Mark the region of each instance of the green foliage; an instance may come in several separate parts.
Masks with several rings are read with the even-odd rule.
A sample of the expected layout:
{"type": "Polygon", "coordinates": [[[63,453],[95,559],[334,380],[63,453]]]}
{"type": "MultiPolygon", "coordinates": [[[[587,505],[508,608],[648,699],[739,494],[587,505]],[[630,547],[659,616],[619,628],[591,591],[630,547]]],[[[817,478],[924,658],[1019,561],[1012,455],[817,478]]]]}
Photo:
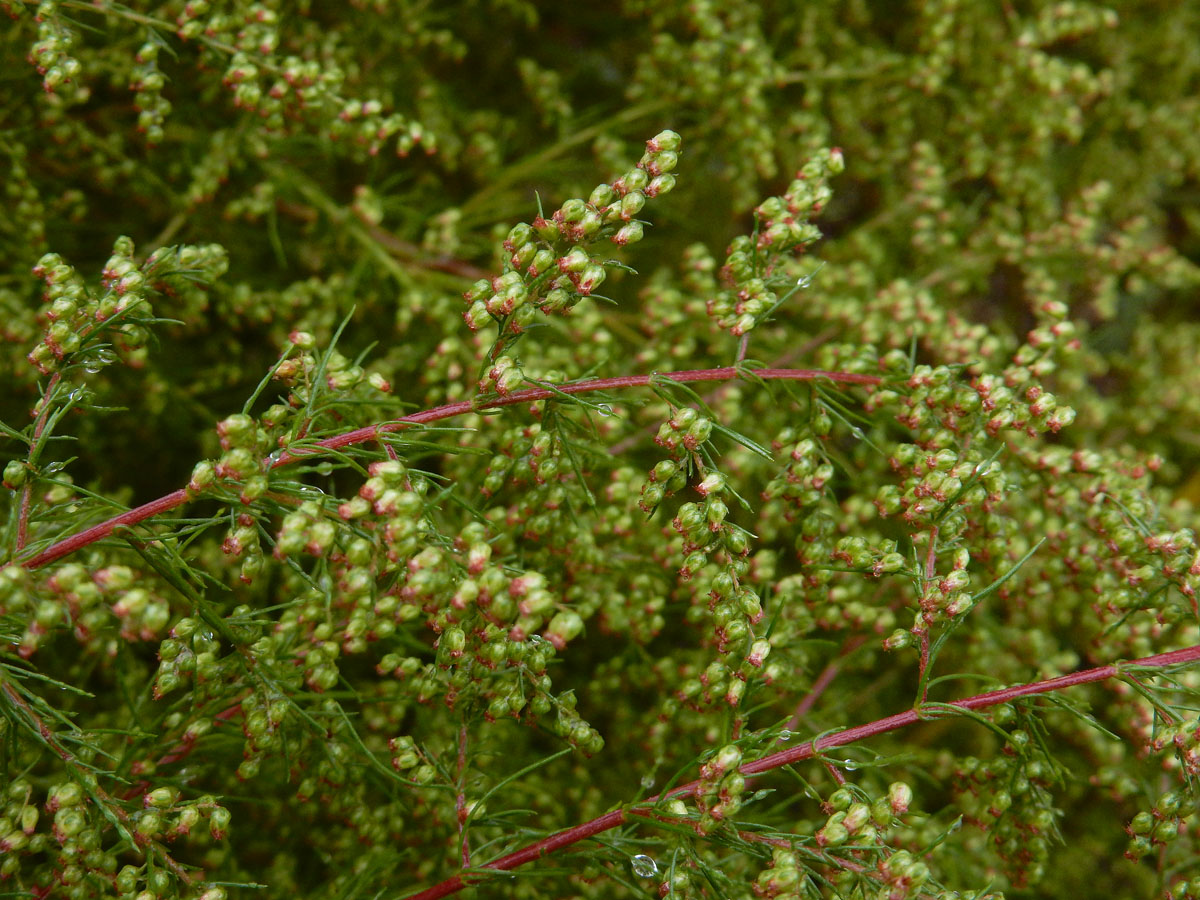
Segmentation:
{"type": "Polygon", "coordinates": [[[497,0],[455,3],[3,0],[0,255],[0,766],[0,893],[71,898],[377,897],[782,898],[1200,897],[1197,838],[1200,434],[1200,143],[1196,4],[991,3],[980,0],[566,4],[497,0]]]}

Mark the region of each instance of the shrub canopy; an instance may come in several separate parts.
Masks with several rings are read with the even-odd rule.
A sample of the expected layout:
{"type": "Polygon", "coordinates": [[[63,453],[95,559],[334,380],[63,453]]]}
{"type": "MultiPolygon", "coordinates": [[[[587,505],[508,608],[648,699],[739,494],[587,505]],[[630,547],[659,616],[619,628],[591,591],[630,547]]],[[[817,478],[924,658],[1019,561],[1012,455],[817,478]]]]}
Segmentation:
{"type": "Polygon", "coordinates": [[[1200,896],[1196,838],[1200,552],[1194,529],[1200,486],[1200,108],[1197,4],[943,1],[913,3],[632,0],[610,5],[474,0],[457,3],[3,0],[0,252],[0,714],[0,885],[13,896],[86,898],[511,897],[829,898],[1200,896]]]}

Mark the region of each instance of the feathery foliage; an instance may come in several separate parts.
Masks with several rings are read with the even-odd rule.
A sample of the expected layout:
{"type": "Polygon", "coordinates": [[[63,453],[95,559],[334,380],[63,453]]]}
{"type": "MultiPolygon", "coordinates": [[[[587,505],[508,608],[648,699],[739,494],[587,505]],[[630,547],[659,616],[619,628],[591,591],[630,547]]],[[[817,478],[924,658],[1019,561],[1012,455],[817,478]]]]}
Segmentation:
{"type": "Polygon", "coordinates": [[[1200,54],[1200,5],[1092,2],[628,0],[610,7],[503,0],[410,2],[3,0],[0,254],[0,766],[0,891],[9,896],[85,898],[646,897],[698,900],[1114,896],[1200,899],[1197,841],[1200,433],[1200,54]]]}

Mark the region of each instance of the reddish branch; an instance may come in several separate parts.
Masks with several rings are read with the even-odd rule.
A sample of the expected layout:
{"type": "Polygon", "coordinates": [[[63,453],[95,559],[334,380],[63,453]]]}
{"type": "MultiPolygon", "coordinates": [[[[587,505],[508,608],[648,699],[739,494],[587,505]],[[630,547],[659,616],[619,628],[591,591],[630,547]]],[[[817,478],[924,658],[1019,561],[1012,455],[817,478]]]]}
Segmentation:
{"type": "Polygon", "coordinates": [[[467,765],[468,728],[465,722],[460,727],[458,748],[457,767],[457,782],[456,811],[461,843],[460,850],[462,867],[470,867],[470,851],[467,827],[468,813],[465,796],[465,776],[467,765]]]}
{"type": "MultiPolygon", "coordinates": [[[[785,726],[785,732],[795,732],[808,712],[824,692],[837,677],[846,658],[866,642],[866,636],[857,635],[850,638],[845,642],[837,659],[830,662],[820,674],[809,691],[797,706],[791,717],[785,726]]],[[[790,739],[780,735],[780,741],[790,739]]]]}
{"type": "MultiPolygon", "coordinates": [[[[922,690],[921,699],[925,698],[926,687],[924,685],[925,674],[928,669],[931,649],[929,625],[923,614],[920,635],[919,679],[923,686],[922,690]]],[[[938,528],[934,526],[929,533],[928,538],[929,545],[925,563],[924,582],[922,589],[923,594],[928,594],[928,585],[936,577],[936,546],[938,534],[938,528]]]]}
{"type": "MultiPolygon", "coordinates": [[[[741,774],[750,776],[815,757],[824,752],[959,710],[983,709],[1020,699],[1114,678],[1133,668],[1156,668],[1200,661],[1200,644],[1126,663],[1112,664],[1029,684],[992,691],[947,704],[928,704],[862,725],[829,733],[741,766],[741,774]]],[[[464,401],[435,407],[393,421],[352,431],[321,441],[296,452],[284,452],[271,466],[279,467],[332,450],[374,440],[381,435],[483,409],[504,407],[546,400],[561,394],[571,395],[650,385],[656,378],[682,383],[726,381],[741,377],[742,369],[728,367],[598,379],[546,388],[530,388],[486,400],[464,401]]],[[[614,810],[588,822],[567,828],[479,868],[496,872],[505,872],[628,822],[632,818],[655,818],[650,805],[636,808],[614,810]]],[[[131,526],[181,505],[190,498],[186,490],[179,490],[56,543],[22,564],[30,570],[50,563],[111,534],[118,527],[131,526]]],[[[827,381],[868,385],[879,384],[880,377],[862,374],[793,369],[760,369],[751,373],[763,380],[827,381]]],[[[487,877],[481,874],[461,873],[407,898],[411,900],[435,900],[455,893],[487,877]]],[[[653,805],[662,799],[695,793],[701,784],[696,780],[645,801],[653,805]]],[[[5,693],[32,714],[6,684],[5,693]]],[[[61,756],[66,748],[56,747],[61,756]]]]}
{"type": "MultiPolygon", "coordinates": [[[[575,395],[631,387],[647,386],[660,379],[683,383],[729,381],[747,374],[762,380],[827,381],[849,384],[874,385],[882,380],[877,376],[862,374],[801,369],[769,369],[746,370],[732,367],[596,379],[548,388],[532,388],[515,391],[505,396],[452,403],[417,412],[394,421],[350,431],[306,446],[301,450],[283,452],[271,465],[277,468],[330,451],[378,439],[382,435],[476,411],[517,405],[551,399],[560,394],[575,395]]],[[[98,524],[61,541],[21,563],[26,569],[35,569],[57,560],[110,535],[119,527],[130,527],[161,513],[177,508],[193,497],[181,489],[98,524]]]]}
{"type": "Polygon", "coordinates": [[[76,770],[78,782],[103,809],[108,817],[115,817],[132,837],[135,844],[144,851],[154,853],[185,885],[191,882],[192,874],[159,844],[140,833],[122,806],[118,803],[91,777],[92,773],[71,753],[53,730],[10,683],[2,683],[0,689],[11,705],[20,711],[50,749],[69,766],[76,770]]]}
{"type": "MultiPolygon", "coordinates": [[[[991,691],[946,704],[932,703],[862,725],[833,732],[745,764],[739,770],[746,776],[765,772],[815,757],[826,751],[960,710],[978,710],[1010,702],[1016,699],[1059,691],[1076,685],[1099,682],[1121,675],[1130,669],[1145,668],[1151,669],[1200,661],[1200,644],[1147,657],[1130,662],[1111,664],[1042,681],[991,691]]],[[[555,833],[526,847],[479,867],[497,872],[508,871],[628,822],[631,818],[654,819],[652,805],[663,799],[696,793],[702,783],[698,780],[676,787],[664,794],[649,798],[642,807],[614,810],[588,822],[555,833]]],[[[454,894],[471,884],[488,879],[486,874],[460,873],[418,893],[410,895],[405,900],[434,900],[454,894]]]]}

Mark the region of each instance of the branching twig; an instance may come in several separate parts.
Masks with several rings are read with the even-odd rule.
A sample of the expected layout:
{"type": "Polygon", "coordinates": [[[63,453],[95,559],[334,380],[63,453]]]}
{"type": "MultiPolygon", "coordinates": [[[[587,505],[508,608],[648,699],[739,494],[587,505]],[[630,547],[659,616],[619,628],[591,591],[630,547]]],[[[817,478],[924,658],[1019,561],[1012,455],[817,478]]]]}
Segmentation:
{"type": "Polygon", "coordinates": [[[468,811],[465,798],[465,776],[467,764],[468,727],[465,721],[460,727],[457,762],[457,779],[456,812],[461,844],[460,851],[462,865],[465,869],[470,866],[470,852],[468,834],[466,827],[468,816],[468,811]]]}
{"type": "Polygon", "coordinates": [[[59,739],[54,731],[10,683],[3,682],[0,689],[9,701],[28,721],[29,725],[52,751],[69,766],[77,771],[79,782],[97,804],[103,807],[103,811],[110,820],[115,819],[139,847],[153,851],[165,866],[171,869],[184,884],[191,882],[192,873],[176,860],[158,843],[145,837],[137,831],[126,812],[119,803],[98,784],[92,774],[59,739]]]}
{"type": "MultiPolygon", "coordinates": [[[[506,407],[550,399],[563,394],[572,395],[648,385],[660,378],[682,383],[728,381],[741,377],[742,371],[734,367],[612,377],[559,385],[553,389],[533,388],[514,391],[505,396],[491,396],[446,404],[409,415],[394,421],[357,429],[315,443],[295,452],[285,451],[271,464],[274,469],[327,452],[377,439],[381,434],[396,432],[414,426],[438,421],[479,410],[506,407]]],[[[19,563],[27,569],[36,569],[109,536],[118,527],[135,525],[159,514],[179,507],[193,496],[181,489],[86,529],[19,563]]],[[[753,375],[762,380],[829,381],[846,384],[875,385],[882,380],[878,375],[803,369],[753,369],[753,375]]]]}
{"type": "MultiPolygon", "coordinates": [[[[1157,668],[1200,661],[1200,644],[1143,658],[1130,662],[1106,665],[1045,680],[984,693],[946,704],[930,704],[928,709],[912,709],[862,725],[833,732],[745,764],[738,770],[745,776],[761,773],[812,758],[827,750],[852,744],[871,737],[903,728],[947,711],[985,709],[1021,698],[1054,692],[1078,685],[1103,681],[1120,675],[1128,668],[1157,668]]],[[[488,870],[508,871],[560,849],[629,822],[631,817],[654,818],[649,806],[664,799],[696,793],[702,784],[699,779],[648,799],[643,807],[613,810],[588,822],[558,832],[481,867],[488,870]]],[[[460,873],[420,892],[407,896],[404,900],[434,900],[454,894],[481,878],[460,873]]]]}

